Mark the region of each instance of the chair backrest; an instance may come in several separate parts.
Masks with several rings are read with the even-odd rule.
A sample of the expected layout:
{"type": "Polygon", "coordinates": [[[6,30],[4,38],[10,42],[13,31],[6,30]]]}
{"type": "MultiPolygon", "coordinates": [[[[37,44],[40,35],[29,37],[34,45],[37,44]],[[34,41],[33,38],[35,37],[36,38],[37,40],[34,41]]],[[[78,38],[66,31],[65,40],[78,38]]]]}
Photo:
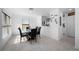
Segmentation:
{"type": "Polygon", "coordinates": [[[28,27],[26,27],[26,29],[31,29],[28,27]]]}
{"type": "Polygon", "coordinates": [[[20,26],[18,29],[20,33],[21,38],[22,36],[22,32],[20,26]]]}
{"type": "Polygon", "coordinates": [[[31,28],[28,27],[26,27],[26,31],[27,31],[31,28]]]}
{"type": "Polygon", "coordinates": [[[36,36],[37,30],[35,29],[31,29],[31,37],[32,39],[36,38],[36,36]]]}
{"type": "Polygon", "coordinates": [[[37,32],[37,34],[40,34],[41,28],[42,27],[38,27],[37,32]]]}

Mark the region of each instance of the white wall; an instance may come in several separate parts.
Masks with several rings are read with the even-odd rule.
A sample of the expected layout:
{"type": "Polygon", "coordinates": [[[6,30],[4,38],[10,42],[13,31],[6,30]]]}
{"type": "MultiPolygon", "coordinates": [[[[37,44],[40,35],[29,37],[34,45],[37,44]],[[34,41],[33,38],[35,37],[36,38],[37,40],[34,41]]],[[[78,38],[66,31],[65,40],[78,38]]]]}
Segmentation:
{"type": "MultiPolygon", "coordinates": [[[[2,24],[2,13],[0,8],[0,24],[1,26],[2,24]]],[[[0,41],[1,40],[2,34],[2,29],[0,25],[0,41]]]]}
{"type": "Polygon", "coordinates": [[[41,16],[38,16],[34,15],[30,17],[30,24],[31,28],[35,28],[37,26],[41,26],[41,21],[42,23],[41,18],[41,16]]]}
{"type": "Polygon", "coordinates": [[[5,35],[5,33],[3,32],[7,32],[3,30],[2,24],[3,26],[4,24],[3,25],[4,21],[4,16],[2,12],[1,11],[0,9],[0,51],[2,49],[11,36],[11,32],[10,30],[10,34],[5,35]],[[4,34],[4,35],[3,36],[3,34],[4,34]]]}
{"type": "Polygon", "coordinates": [[[20,17],[13,17],[12,20],[12,34],[19,34],[18,27],[21,27],[22,29],[22,18],[20,17]]]}
{"type": "Polygon", "coordinates": [[[42,35],[43,35],[51,38],[57,40],[59,40],[59,14],[59,9],[57,9],[53,10],[50,14],[51,16],[51,14],[56,15],[58,15],[56,18],[57,20],[57,24],[55,23],[55,19],[52,19],[52,21],[49,27],[45,26],[42,26],[42,33],[41,31],[42,35]]]}
{"type": "Polygon", "coordinates": [[[71,16],[68,16],[68,13],[65,13],[65,17],[63,17],[63,23],[65,23],[65,27],[62,27],[63,34],[67,35],[65,36],[75,37],[75,15],[71,16]]]}
{"type": "Polygon", "coordinates": [[[63,20],[65,24],[65,28],[63,28],[63,30],[64,34],[68,36],[75,37],[75,16],[73,15],[74,16],[70,16],[66,15],[63,20]]]}
{"type": "Polygon", "coordinates": [[[12,20],[12,33],[15,34],[19,34],[18,27],[21,27],[22,29],[22,24],[30,24],[31,28],[35,28],[37,26],[41,26],[41,16],[36,15],[32,15],[30,16],[23,17],[19,16],[21,17],[17,16],[13,17],[12,20]]]}
{"type": "Polygon", "coordinates": [[[75,48],[79,49],[79,8],[76,8],[75,11],[76,12],[75,15],[76,13],[75,18],[75,48]]]}
{"type": "Polygon", "coordinates": [[[0,8],[0,51],[2,49],[3,45],[1,41],[2,41],[2,27],[1,29],[2,21],[2,13],[0,8]]]}
{"type": "Polygon", "coordinates": [[[63,39],[63,25],[62,27],[63,23],[63,12],[62,14],[61,10],[59,10],[59,24],[58,25],[59,29],[58,27],[59,33],[58,32],[59,40],[63,39]],[[61,27],[60,24],[60,16],[61,18],[61,27]]]}
{"type": "Polygon", "coordinates": [[[66,27],[67,31],[66,31],[68,36],[75,37],[75,16],[71,16],[67,17],[66,25],[68,26],[66,27]]]}
{"type": "Polygon", "coordinates": [[[29,24],[29,16],[25,17],[23,17],[22,20],[22,24],[29,24]]]}
{"type": "Polygon", "coordinates": [[[63,16],[63,22],[65,25],[65,27],[61,30],[63,30],[63,34],[67,35],[65,34],[67,34],[66,29],[66,17],[67,19],[66,15],[64,18],[63,16]]]}

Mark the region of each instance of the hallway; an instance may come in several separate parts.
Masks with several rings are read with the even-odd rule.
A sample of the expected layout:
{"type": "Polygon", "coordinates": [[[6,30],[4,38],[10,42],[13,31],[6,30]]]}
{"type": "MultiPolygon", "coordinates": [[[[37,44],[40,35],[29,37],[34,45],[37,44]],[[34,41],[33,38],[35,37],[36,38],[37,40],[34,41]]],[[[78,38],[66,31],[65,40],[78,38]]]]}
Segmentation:
{"type": "Polygon", "coordinates": [[[16,36],[12,36],[11,39],[10,39],[2,50],[5,51],[75,51],[78,49],[75,49],[74,43],[74,41],[75,43],[74,38],[66,37],[66,40],[64,37],[64,39],[59,41],[45,37],[46,36],[41,36],[41,38],[38,38],[37,42],[33,42],[31,45],[31,43],[26,41],[27,42],[23,41],[22,43],[19,43],[19,36],[18,35],[16,36]]]}

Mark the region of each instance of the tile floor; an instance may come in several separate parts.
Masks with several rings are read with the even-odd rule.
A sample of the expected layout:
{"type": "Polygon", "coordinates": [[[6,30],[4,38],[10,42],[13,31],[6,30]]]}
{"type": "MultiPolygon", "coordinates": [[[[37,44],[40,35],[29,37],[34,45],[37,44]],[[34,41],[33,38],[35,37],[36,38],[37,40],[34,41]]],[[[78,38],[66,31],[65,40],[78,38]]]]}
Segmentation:
{"type": "Polygon", "coordinates": [[[26,40],[26,38],[23,38],[22,42],[20,44],[20,40],[19,37],[20,39],[19,35],[16,35],[12,36],[10,40],[9,40],[3,48],[2,51],[77,51],[79,50],[75,49],[75,39],[71,37],[64,36],[62,40],[57,41],[53,39],[47,38],[49,37],[41,36],[41,38],[38,37],[37,42],[34,42],[34,41],[31,43],[26,40]]]}

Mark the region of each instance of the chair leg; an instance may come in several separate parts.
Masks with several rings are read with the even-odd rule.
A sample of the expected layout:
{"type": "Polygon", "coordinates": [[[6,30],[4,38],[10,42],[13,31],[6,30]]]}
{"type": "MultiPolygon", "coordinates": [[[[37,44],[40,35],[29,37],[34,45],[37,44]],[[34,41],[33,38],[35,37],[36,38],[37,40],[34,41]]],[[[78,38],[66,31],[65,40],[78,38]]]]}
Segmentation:
{"type": "Polygon", "coordinates": [[[21,44],[22,37],[20,37],[20,42],[21,44]]]}
{"type": "Polygon", "coordinates": [[[39,37],[40,38],[41,38],[40,34],[39,37]]]}
{"type": "Polygon", "coordinates": [[[35,42],[37,42],[37,38],[35,36],[35,42]]]}

